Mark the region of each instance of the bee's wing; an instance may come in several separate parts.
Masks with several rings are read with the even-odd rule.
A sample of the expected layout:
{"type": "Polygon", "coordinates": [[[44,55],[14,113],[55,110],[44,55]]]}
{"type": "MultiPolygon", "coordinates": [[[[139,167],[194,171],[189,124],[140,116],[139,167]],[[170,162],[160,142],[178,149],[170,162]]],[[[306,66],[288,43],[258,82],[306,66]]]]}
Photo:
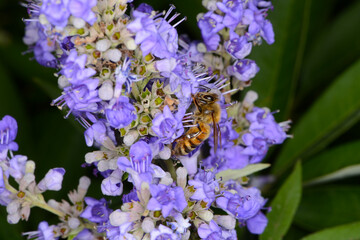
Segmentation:
{"type": "Polygon", "coordinates": [[[213,126],[214,143],[214,152],[215,154],[217,150],[218,140],[218,136],[220,128],[219,130],[218,125],[219,124],[216,124],[213,113],[210,115],[212,116],[213,126]]]}

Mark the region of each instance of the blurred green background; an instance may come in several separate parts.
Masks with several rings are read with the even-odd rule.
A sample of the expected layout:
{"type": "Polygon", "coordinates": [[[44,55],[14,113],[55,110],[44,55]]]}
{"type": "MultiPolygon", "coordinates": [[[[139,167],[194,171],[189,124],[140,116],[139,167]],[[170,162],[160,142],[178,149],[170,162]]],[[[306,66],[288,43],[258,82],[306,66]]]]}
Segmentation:
{"type": "MultiPolygon", "coordinates": [[[[290,132],[295,138],[286,140],[286,143],[270,151],[266,161],[272,163],[271,169],[266,173],[275,175],[275,182],[266,186],[263,190],[273,210],[268,216],[270,225],[260,239],[300,239],[308,235],[305,239],[360,239],[360,40],[360,1],[352,0],[346,2],[338,0],[321,1],[309,0],[273,0],[274,11],[269,13],[275,32],[275,44],[256,47],[250,57],[256,61],[261,70],[254,80],[251,88],[259,93],[260,98],[255,105],[281,111],[276,115],[277,121],[292,120],[293,126],[290,132]]],[[[32,56],[24,53],[27,49],[22,42],[24,25],[21,19],[27,17],[26,10],[15,0],[0,0],[0,116],[11,115],[17,119],[19,127],[17,141],[20,146],[19,154],[26,155],[37,163],[36,173],[40,179],[51,167],[64,167],[67,171],[64,181],[62,192],[47,193],[46,197],[55,199],[66,198],[66,193],[77,186],[78,178],[85,174],[90,175],[91,171],[80,167],[84,160],[84,154],[89,150],[85,145],[82,130],[72,119],[64,120],[61,112],[50,104],[51,100],[60,94],[53,69],[47,69],[31,60],[32,56]]],[[[187,33],[194,39],[200,38],[195,19],[197,13],[204,12],[200,0],[147,0],[158,10],[167,9],[170,3],[175,4],[178,11],[189,19],[178,27],[179,32],[187,33]]],[[[0,239],[23,239],[19,233],[36,229],[39,221],[45,219],[56,222],[56,218],[39,209],[33,209],[29,222],[22,222],[17,225],[9,225],[6,221],[6,209],[0,207],[0,239]]],[[[93,182],[89,195],[99,197],[99,182],[93,182]]],[[[239,239],[258,239],[241,230],[239,239]]]]}

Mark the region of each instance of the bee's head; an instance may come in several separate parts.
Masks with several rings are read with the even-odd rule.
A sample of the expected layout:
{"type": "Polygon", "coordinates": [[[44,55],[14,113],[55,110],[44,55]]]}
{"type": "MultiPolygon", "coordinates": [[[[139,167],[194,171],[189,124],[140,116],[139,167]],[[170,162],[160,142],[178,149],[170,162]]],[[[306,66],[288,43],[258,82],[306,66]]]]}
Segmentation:
{"type": "Polygon", "coordinates": [[[196,94],[195,97],[201,105],[202,104],[211,104],[217,102],[219,99],[218,95],[214,93],[204,92],[200,92],[196,94]]]}

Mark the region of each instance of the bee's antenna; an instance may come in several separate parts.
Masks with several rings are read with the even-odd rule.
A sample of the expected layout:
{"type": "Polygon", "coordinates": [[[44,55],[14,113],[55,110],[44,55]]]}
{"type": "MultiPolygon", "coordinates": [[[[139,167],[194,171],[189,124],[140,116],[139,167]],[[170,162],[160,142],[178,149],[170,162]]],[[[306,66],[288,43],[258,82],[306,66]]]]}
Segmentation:
{"type": "Polygon", "coordinates": [[[196,88],[200,88],[201,90],[201,88],[205,90],[209,91],[212,89],[204,85],[198,85],[200,86],[196,88]]]}

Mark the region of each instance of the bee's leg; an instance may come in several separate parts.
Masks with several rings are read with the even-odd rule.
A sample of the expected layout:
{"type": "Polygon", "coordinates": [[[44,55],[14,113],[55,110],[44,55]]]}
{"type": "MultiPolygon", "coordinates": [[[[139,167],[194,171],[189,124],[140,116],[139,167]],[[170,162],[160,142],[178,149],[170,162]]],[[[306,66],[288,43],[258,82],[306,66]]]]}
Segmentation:
{"type": "Polygon", "coordinates": [[[220,149],[222,149],[222,139],[221,132],[219,124],[217,124],[218,131],[219,135],[220,149]]]}

